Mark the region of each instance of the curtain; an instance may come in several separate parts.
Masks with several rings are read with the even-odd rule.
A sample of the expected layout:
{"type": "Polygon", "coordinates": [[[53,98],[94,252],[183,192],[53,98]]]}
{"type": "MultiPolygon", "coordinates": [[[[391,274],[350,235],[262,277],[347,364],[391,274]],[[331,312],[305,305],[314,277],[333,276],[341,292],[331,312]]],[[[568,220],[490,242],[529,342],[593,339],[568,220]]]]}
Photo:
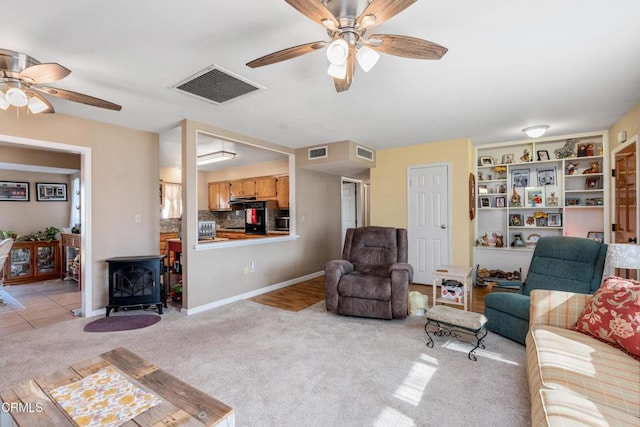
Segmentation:
{"type": "Polygon", "coordinates": [[[165,201],[164,208],[162,212],[162,218],[180,218],[182,214],[182,185],[178,183],[165,183],[165,201]]]}

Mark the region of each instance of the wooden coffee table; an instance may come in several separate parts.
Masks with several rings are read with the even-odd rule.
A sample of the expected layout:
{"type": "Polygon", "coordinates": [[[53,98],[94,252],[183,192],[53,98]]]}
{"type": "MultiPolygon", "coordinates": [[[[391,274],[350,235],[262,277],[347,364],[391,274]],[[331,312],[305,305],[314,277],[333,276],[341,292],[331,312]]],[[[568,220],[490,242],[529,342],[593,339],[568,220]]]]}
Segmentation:
{"type": "Polygon", "coordinates": [[[0,425],[35,426],[75,426],[76,424],[50,395],[50,391],[60,386],[72,383],[103,369],[111,366],[121,373],[126,379],[144,390],[160,397],[162,403],[138,415],[128,425],[196,425],[232,427],[236,424],[232,408],[150,363],[122,346],[93,358],[73,365],[48,375],[31,379],[19,384],[0,390],[0,397],[3,409],[0,413],[0,425]]]}

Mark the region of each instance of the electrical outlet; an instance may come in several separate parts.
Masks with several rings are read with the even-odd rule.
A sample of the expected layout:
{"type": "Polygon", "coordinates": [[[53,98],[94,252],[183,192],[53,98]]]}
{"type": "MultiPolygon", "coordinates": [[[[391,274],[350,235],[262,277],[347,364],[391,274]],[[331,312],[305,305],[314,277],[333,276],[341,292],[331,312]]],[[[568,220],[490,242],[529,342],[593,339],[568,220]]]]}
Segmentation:
{"type": "Polygon", "coordinates": [[[134,219],[136,223],[140,223],[141,221],[141,214],[135,214],[134,217],[134,219]]]}
{"type": "Polygon", "coordinates": [[[256,270],[256,263],[257,262],[253,261],[251,263],[251,272],[255,272],[256,270]]]}
{"type": "Polygon", "coordinates": [[[249,274],[249,268],[250,267],[246,266],[244,268],[244,274],[247,275],[249,274]]]}

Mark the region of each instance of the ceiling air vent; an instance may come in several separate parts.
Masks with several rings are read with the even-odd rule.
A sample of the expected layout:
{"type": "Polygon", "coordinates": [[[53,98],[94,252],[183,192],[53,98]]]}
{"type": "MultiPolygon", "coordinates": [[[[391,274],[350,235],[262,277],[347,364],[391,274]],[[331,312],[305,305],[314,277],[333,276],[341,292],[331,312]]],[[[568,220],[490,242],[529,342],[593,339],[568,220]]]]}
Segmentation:
{"type": "Polygon", "coordinates": [[[365,159],[371,161],[375,160],[374,159],[374,152],[371,150],[357,145],[356,150],[356,156],[359,158],[365,159]]]}
{"type": "Polygon", "coordinates": [[[180,82],[173,87],[183,93],[217,104],[221,104],[260,89],[265,89],[254,83],[240,77],[216,65],[212,65],[180,82]]]}
{"type": "Polygon", "coordinates": [[[308,159],[310,160],[323,158],[327,158],[328,156],[328,147],[326,146],[320,146],[322,147],[317,147],[309,148],[308,151],[308,159]]]}

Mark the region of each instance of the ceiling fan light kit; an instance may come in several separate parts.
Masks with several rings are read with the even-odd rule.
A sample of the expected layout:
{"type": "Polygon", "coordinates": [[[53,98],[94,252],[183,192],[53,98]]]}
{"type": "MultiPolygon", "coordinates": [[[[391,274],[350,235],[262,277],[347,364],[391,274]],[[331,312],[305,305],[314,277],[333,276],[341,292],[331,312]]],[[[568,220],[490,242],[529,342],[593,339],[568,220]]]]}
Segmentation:
{"type": "Polygon", "coordinates": [[[549,125],[537,125],[533,126],[527,127],[522,130],[529,138],[538,138],[544,135],[546,131],[549,127],[549,125]]]}
{"type": "Polygon", "coordinates": [[[264,56],[249,62],[247,66],[254,68],[272,64],[297,57],[314,51],[327,45],[327,57],[330,63],[328,74],[333,77],[336,90],[340,92],[348,90],[352,82],[356,61],[365,72],[370,71],[379,59],[378,51],[397,56],[418,59],[440,59],[448,51],[444,47],[429,41],[407,36],[382,34],[367,36],[366,32],[372,27],[381,24],[404,10],[418,0],[368,0],[360,14],[357,13],[358,5],[363,2],[357,0],[284,0],[290,5],[315,22],[325,27],[331,41],[322,45],[318,41],[281,50],[264,56]]]}
{"type": "Polygon", "coordinates": [[[358,63],[365,73],[366,72],[370,71],[377,62],[381,56],[377,52],[367,46],[364,45],[359,47],[356,56],[358,63]]]}
{"type": "Polygon", "coordinates": [[[43,84],[57,81],[69,75],[71,71],[57,63],[41,63],[34,58],[22,53],[4,49],[0,49],[0,109],[6,110],[10,105],[18,108],[27,107],[32,114],[47,113],[54,113],[53,107],[43,95],[49,95],[88,105],[117,111],[121,111],[121,106],[95,97],[67,90],[43,86],[43,84]]]}

